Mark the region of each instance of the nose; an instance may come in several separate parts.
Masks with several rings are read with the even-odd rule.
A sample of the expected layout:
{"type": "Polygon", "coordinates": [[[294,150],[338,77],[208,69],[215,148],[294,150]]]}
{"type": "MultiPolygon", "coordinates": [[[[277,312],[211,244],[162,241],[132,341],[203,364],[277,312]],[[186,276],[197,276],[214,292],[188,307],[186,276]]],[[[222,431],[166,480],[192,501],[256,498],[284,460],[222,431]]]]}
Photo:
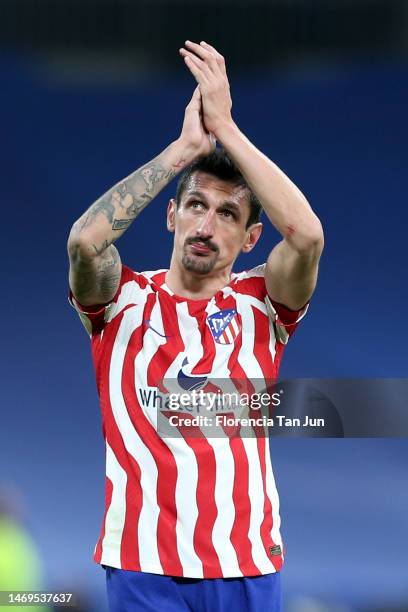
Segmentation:
{"type": "Polygon", "coordinates": [[[215,215],[215,211],[210,210],[206,212],[206,213],[202,219],[200,224],[196,231],[198,236],[205,238],[210,238],[214,235],[215,215]]]}

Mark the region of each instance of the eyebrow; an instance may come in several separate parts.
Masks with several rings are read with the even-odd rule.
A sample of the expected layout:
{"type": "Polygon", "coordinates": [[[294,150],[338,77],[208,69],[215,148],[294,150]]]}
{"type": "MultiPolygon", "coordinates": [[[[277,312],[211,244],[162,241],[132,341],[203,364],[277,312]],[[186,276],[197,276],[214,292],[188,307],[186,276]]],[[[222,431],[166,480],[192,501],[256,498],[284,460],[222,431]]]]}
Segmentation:
{"type": "MultiPolygon", "coordinates": [[[[237,213],[241,213],[241,207],[233,201],[225,200],[226,201],[222,202],[221,206],[228,206],[234,209],[237,213]]],[[[204,193],[198,190],[190,191],[187,195],[187,200],[191,196],[199,197],[201,199],[207,202],[207,199],[204,193]]]]}

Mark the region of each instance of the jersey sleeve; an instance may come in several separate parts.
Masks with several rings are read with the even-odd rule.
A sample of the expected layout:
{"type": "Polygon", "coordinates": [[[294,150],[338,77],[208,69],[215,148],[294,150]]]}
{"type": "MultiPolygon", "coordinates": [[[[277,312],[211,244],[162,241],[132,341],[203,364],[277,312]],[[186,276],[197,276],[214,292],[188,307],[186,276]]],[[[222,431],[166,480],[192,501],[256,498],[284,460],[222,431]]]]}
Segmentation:
{"type": "Polygon", "coordinates": [[[276,332],[277,339],[283,344],[287,344],[288,340],[294,332],[300,322],[306,314],[310,303],[308,301],[300,310],[292,310],[280,303],[275,301],[266,293],[265,301],[269,317],[273,320],[276,332]]]}
{"type": "Polygon", "coordinates": [[[264,303],[269,317],[273,322],[275,328],[277,340],[282,344],[286,344],[302,319],[305,316],[309,306],[309,301],[300,310],[292,310],[280,303],[275,301],[268,295],[265,280],[265,275],[266,262],[247,271],[234,275],[233,281],[235,289],[242,293],[253,296],[264,303]]]}
{"type": "Polygon", "coordinates": [[[101,332],[105,326],[126,304],[126,296],[125,285],[132,281],[137,281],[138,275],[125,265],[122,265],[121,279],[116,294],[109,303],[83,306],[74,296],[71,289],[69,291],[68,300],[70,304],[76,311],[87,332],[90,337],[101,332]]]}

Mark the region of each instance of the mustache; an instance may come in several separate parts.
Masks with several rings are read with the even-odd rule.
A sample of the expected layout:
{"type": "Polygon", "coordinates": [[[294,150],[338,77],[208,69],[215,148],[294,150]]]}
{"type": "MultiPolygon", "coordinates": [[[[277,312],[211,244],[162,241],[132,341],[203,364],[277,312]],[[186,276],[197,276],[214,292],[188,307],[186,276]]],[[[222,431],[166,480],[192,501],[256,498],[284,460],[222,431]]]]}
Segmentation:
{"type": "Polygon", "coordinates": [[[212,250],[216,252],[220,251],[219,250],[218,246],[210,240],[209,239],[199,238],[189,238],[185,241],[185,245],[194,244],[196,243],[205,245],[207,247],[212,250]]]}

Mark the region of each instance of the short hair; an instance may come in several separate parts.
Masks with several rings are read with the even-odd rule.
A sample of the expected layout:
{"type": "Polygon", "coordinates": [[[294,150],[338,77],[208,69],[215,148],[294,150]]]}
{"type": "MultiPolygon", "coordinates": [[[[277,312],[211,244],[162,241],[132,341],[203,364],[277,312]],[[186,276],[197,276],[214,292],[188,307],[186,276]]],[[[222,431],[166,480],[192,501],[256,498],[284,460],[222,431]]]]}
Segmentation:
{"type": "Polygon", "coordinates": [[[181,176],[177,184],[176,197],[177,209],[182,195],[186,189],[188,182],[193,174],[199,171],[212,175],[222,180],[227,181],[235,185],[246,187],[249,193],[250,212],[248,220],[246,224],[246,228],[260,220],[262,209],[260,202],[249,186],[238,168],[223,148],[217,148],[210,154],[199,158],[190,165],[186,169],[181,176]]]}

